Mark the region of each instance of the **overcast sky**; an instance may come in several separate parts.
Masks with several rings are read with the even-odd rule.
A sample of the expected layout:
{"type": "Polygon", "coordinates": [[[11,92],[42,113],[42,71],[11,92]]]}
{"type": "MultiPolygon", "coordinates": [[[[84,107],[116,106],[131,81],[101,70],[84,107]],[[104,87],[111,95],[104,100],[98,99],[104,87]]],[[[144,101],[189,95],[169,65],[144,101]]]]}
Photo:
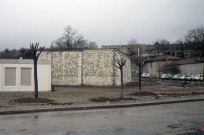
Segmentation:
{"type": "Polygon", "coordinates": [[[28,47],[30,43],[40,42],[40,46],[49,47],[52,41],[60,37],[63,34],[65,26],[70,25],[79,31],[79,33],[83,34],[85,38],[91,41],[96,41],[99,47],[102,45],[106,45],[127,44],[127,41],[133,38],[138,40],[138,42],[147,44],[151,43],[157,39],[165,38],[171,42],[173,42],[182,37],[186,34],[188,30],[202,26],[204,26],[204,0],[0,0],[0,50],[4,50],[5,48],[14,49],[19,49],[22,47],[28,47]]]}

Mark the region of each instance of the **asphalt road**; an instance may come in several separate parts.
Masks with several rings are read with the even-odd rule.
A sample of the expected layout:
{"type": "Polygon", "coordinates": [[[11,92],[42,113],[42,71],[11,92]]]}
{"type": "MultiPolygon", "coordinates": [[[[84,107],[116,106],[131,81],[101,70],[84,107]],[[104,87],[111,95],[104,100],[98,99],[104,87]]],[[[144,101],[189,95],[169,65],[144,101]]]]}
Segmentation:
{"type": "Polygon", "coordinates": [[[23,114],[11,115],[0,115],[0,135],[177,135],[190,135],[190,133],[194,134],[198,125],[204,126],[204,101],[198,102],[183,103],[163,105],[156,105],[139,107],[112,109],[87,110],[83,111],[52,112],[40,113],[23,114]]]}

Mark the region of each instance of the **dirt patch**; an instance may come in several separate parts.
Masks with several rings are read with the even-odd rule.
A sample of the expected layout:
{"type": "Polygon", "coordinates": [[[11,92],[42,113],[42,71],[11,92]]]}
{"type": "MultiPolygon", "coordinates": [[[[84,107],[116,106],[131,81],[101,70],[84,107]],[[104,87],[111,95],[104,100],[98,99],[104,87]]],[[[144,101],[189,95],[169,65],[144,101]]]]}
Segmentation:
{"type": "Polygon", "coordinates": [[[34,99],[36,98],[21,98],[12,100],[14,103],[54,103],[55,101],[50,99],[42,98],[34,99]]]}
{"type": "Polygon", "coordinates": [[[91,98],[90,100],[93,102],[105,102],[109,101],[114,102],[118,102],[124,100],[136,100],[136,99],[129,97],[131,98],[113,98],[103,97],[99,97],[97,98],[91,98]]]}
{"type": "Polygon", "coordinates": [[[157,94],[152,92],[144,91],[140,91],[142,92],[138,92],[130,93],[130,95],[135,96],[156,96],[157,94]]]}

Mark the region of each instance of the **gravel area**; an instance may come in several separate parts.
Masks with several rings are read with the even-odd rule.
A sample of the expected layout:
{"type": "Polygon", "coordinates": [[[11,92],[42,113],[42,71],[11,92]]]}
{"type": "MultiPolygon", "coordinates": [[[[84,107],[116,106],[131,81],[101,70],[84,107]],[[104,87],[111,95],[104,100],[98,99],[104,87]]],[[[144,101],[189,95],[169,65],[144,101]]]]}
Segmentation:
{"type": "MultiPolygon", "coordinates": [[[[55,87],[56,91],[52,92],[39,92],[39,98],[54,100],[54,103],[19,103],[13,102],[17,99],[22,98],[33,98],[35,93],[31,92],[0,92],[0,111],[28,109],[49,108],[64,107],[89,106],[99,105],[116,104],[122,104],[137,103],[148,102],[165,101],[182,99],[203,98],[204,98],[204,94],[180,94],[180,96],[156,96],[152,95],[144,96],[131,95],[131,93],[138,92],[140,92],[139,91],[138,87],[128,87],[124,88],[124,97],[127,98],[133,98],[137,100],[123,100],[116,102],[93,102],[89,99],[93,98],[104,97],[112,98],[116,98],[120,97],[120,88],[113,88],[91,87],[55,87]]],[[[159,95],[162,93],[193,93],[191,92],[203,93],[204,91],[204,87],[186,87],[188,88],[183,87],[171,86],[165,87],[162,85],[158,85],[153,87],[152,85],[147,85],[149,86],[143,86],[141,91],[145,91],[155,93],[159,95]]],[[[175,95],[173,94],[168,94],[171,95],[175,95]]]]}

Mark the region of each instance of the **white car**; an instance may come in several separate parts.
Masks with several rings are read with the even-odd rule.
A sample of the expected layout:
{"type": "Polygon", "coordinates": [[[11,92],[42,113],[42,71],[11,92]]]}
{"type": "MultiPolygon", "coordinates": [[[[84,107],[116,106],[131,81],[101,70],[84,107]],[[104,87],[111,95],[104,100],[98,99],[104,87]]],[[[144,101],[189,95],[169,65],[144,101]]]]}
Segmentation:
{"type": "Polygon", "coordinates": [[[169,75],[170,74],[162,74],[161,79],[168,79],[169,75]]]}
{"type": "Polygon", "coordinates": [[[200,80],[203,80],[203,75],[202,74],[198,74],[192,77],[193,80],[198,80],[196,81],[200,80]]]}
{"type": "Polygon", "coordinates": [[[185,80],[186,76],[187,75],[183,75],[178,78],[181,80],[185,80]]]}
{"type": "Polygon", "coordinates": [[[187,80],[191,80],[192,79],[192,75],[187,74],[186,77],[187,80]]]}
{"type": "Polygon", "coordinates": [[[183,80],[187,79],[185,80],[191,80],[192,79],[192,75],[186,74],[184,75],[180,75],[182,76],[178,77],[178,79],[183,80]]]}
{"type": "Polygon", "coordinates": [[[173,76],[173,79],[177,80],[181,78],[183,76],[181,74],[177,74],[173,76]]]}
{"type": "Polygon", "coordinates": [[[150,74],[148,73],[143,73],[142,76],[144,78],[149,78],[150,76],[150,74]]]}

